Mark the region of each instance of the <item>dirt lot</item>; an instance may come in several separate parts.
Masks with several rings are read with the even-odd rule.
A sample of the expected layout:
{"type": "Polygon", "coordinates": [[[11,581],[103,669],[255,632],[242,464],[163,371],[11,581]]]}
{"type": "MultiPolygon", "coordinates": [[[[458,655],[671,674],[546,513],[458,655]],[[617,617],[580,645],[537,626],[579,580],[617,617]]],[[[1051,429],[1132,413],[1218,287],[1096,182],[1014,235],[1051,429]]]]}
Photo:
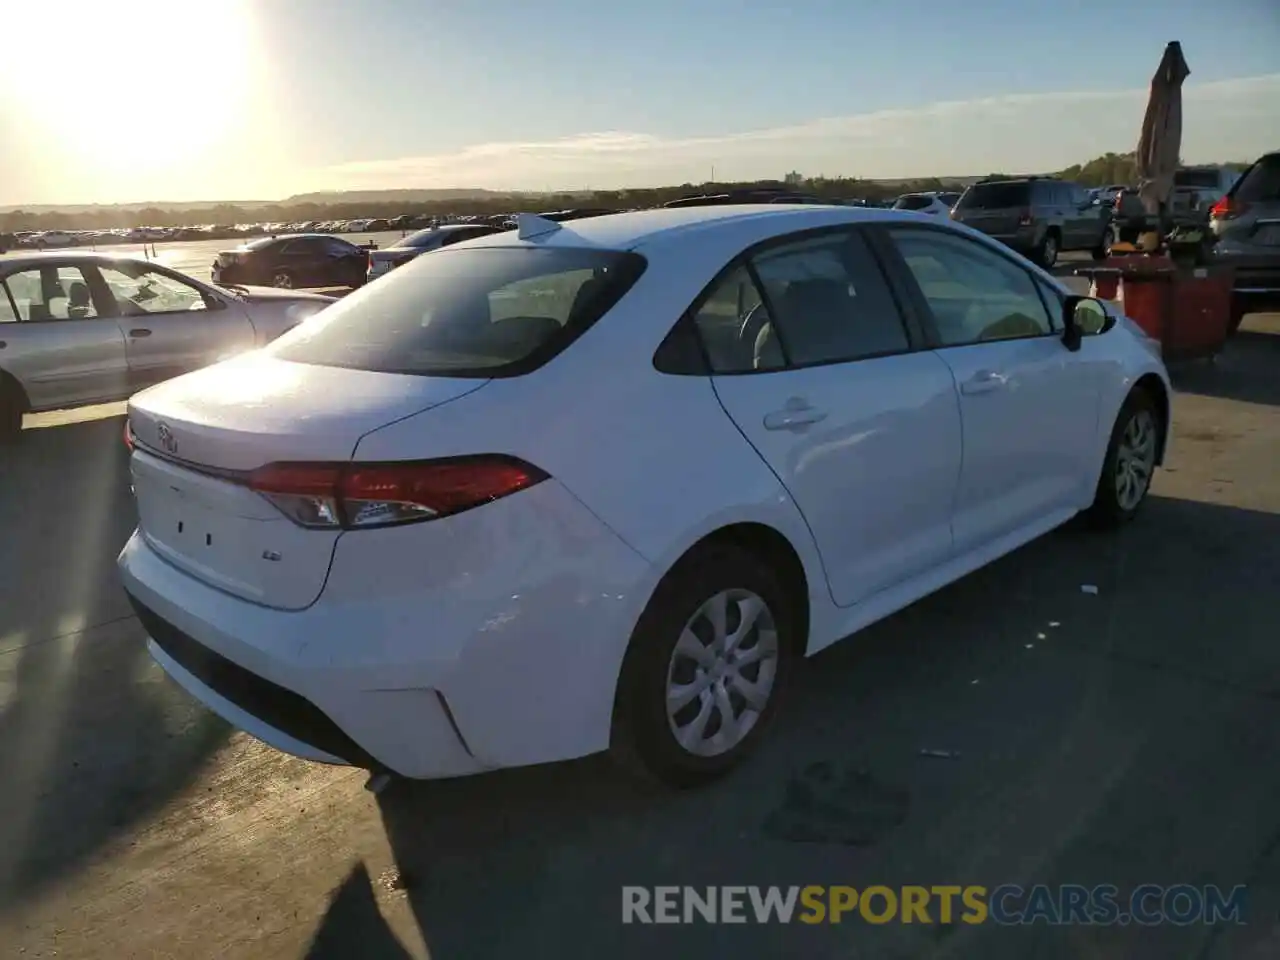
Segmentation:
{"type": "Polygon", "coordinates": [[[33,428],[0,462],[0,956],[80,958],[501,957],[978,957],[984,960],[1095,957],[1259,958],[1280,956],[1280,507],[1280,317],[1252,318],[1217,364],[1178,371],[1175,442],[1142,518],[1117,537],[1066,527],[809,662],[779,726],[756,761],[714,788],[690,794],[637,793],[596,760],[450,782],[398,785],[375,799],[357,772],[311,766],[278,755],[205,713],[153,667],[114,574],[114,557],[134,525],[119,415],[33,428]],[[903,925],[622,927],[621,884],[987,883],[1248,884],[1247,927],[1010,928],[903,925]],[[920,757],[922,748],[954,751],[953,760],[920,757]]]}

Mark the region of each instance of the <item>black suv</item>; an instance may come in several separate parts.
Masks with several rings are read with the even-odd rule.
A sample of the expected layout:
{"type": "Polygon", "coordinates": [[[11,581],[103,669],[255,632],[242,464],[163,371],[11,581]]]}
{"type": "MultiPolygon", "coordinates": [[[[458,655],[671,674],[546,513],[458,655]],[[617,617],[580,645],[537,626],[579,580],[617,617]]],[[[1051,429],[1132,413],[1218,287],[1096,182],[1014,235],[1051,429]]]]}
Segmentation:
{"type": "Polygon", "coordinates": [[[1089,250],[1095,259],[1104,259],[1109,255],[1112,238],[1110,209],[1097,202],[1081,185],[1048,177],[1026,177],[1022,178],[979,181],[965,190],[950,214],[953,219],[997,239],[1046,268],[1054,266],[1061,251],[1089,250]]]}

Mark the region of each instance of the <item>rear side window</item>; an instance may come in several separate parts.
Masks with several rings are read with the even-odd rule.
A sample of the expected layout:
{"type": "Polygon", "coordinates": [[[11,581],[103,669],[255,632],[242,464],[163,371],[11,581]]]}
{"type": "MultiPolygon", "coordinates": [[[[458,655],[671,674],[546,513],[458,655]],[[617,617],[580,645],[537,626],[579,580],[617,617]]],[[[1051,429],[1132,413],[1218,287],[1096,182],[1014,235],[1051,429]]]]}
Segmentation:
{"type": "Polygon", "coordinates": [[[1260,158],[1240,179],[1232,192],[1235,200],[1242,203],[1280,202],[1280,154],[1273,154],[1260,158]]]}
{"type": "Polygon", "coordinates": [[[390,373],[463,377],[516,376],[546,362],[612,307],[628,291],[644,270],[645,262],[638,254],[590,249],[493,247],[474,249],[445,248],[428,257],[423,257],[346,297],[265,350],[273,355],[289,361],[390,373]]]}
{"type": "Polygon", "coordinates": [[[996,183],[976,184],[968,189],[961,197],[957,205],[958,209],[1000,209],[1030,206],[1030,186],[1028,182],[1008,183],[996,183]]]}

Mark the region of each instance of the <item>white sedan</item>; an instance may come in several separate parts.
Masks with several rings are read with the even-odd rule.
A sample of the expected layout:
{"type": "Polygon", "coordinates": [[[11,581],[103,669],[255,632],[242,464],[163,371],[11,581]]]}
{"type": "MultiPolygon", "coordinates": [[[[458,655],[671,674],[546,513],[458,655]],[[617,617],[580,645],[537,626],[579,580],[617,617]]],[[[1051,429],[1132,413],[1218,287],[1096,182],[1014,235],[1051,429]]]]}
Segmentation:
{"type": "Polygon", "coordinates": [[[1085,512],[1113,526],[1138,513],[1169,433],[1169,383],[1156,346],[1098,301],[1071,295],[1050,276],[988,238],[946,220],[886,209],[767,205],[661,209],[556,224],[525,215],[516,231],[479,238],[419,259],[328,309],[266,348],[138,393],[129,404],[131,464],[141,523],[118,559],[125,586],[151,639],[150,652],[176,682],[225,718],[272,745],[302,757],[420,779],[572,758],[606,750],[669,783],[693,784],[721,774],[754,747],[774,716],[793,664],[1085,512]]]}

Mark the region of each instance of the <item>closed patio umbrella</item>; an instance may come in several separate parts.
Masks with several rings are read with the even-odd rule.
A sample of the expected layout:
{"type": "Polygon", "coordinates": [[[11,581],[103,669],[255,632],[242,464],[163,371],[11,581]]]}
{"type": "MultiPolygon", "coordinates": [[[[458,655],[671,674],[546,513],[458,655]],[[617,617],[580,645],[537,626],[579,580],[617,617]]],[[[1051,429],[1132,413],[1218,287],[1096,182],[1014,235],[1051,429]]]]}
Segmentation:
{"type": "Polygon", "coordinates": [[[1179,42],[1169,42],[1166,47],[1158,68],[1151,81],[1150,92],[1136,153],[1136,166],[1139,179],[1139,194],[1148,215],[1157,216],[1165,209],[1173,189],[1174,175],[1179,164],[1182,130],[1182,85],[1190,73],[1179,42]]]}

